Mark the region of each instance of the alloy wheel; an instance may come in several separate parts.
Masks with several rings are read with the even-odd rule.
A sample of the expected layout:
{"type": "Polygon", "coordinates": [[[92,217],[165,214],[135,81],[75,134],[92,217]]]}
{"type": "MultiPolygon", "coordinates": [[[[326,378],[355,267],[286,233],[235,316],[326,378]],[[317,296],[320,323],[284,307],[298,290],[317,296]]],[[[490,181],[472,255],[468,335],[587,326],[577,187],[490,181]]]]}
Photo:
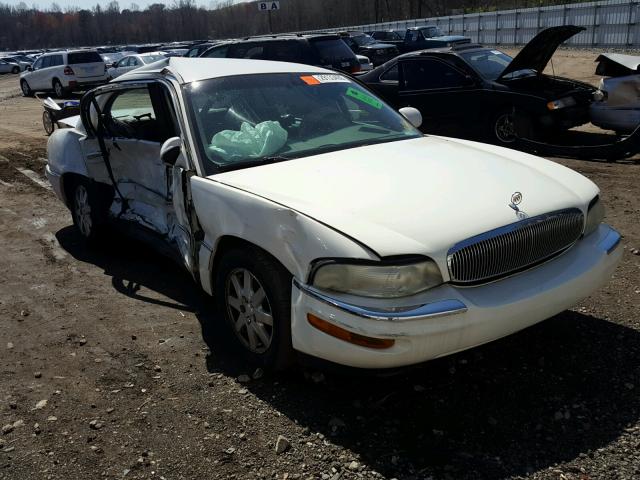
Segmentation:
{"type": "Polygon", "coordinates": [[[90,237],[92,230],[91,206],[89,202],[89,195],[85,185],[78,185],[75,190],[74,199],[74,212],[76,217],[77,225],[81,233],[85,237],[90,237]]]}
{"type": "Polygon", "coordinates": [[[244,346],[253,353],[263,353],[267,351],[271,344],[274,332],[274,325],[272,309],[265,290],[257,278],[248,270],[244,268],[236,268],[229,273],[225,283],[225,297],[227,312],[235,334],[244,346]]]}
{"type": "Polygon", "coordinates": [[[504,143],[511,143],[516,140],[515,127],[514,120],[512,114],[508,113],[503,113],[496,119],[495,126],[495,132],[496,138],[500,141],[504,143]]]}
{"type": "Polygon", "coordinates": [[[64,92],[62,86],[60,82],[56,82],[54,85],[54,87],[55,93],[58,98],[60,98],[63,96],[64,92]]]}

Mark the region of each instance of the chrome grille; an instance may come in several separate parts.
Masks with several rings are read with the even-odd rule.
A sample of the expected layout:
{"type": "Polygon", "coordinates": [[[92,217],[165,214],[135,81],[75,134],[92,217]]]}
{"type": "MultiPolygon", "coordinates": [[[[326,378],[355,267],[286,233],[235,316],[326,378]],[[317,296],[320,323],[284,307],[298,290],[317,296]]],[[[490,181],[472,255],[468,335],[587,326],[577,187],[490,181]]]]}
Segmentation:
{"type": "Polygon", "coordinates": [[[548,259],[572,246],[581,236],[584,224],[583,213],[577,209],[567,209],[531,218],[472,237],[454,246],[448,253],[447,257],[450,277],[453,283],[464,284],[479,283],[499,278],[527,268],[548,259]]]}

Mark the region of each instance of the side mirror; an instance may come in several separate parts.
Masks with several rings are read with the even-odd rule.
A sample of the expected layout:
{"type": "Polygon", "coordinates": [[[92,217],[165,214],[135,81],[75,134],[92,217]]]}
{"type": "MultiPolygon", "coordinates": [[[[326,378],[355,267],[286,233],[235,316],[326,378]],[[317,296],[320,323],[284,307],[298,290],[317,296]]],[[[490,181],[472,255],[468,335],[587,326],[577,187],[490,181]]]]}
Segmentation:
{"type": "Polygon", "coordinates": [[[413,107],[404,107],[399,109],[399,113],[409,121],[414,127],[419,128],[422,124],[423,119],[421,114],[419,110],[413,107]]]}
{"type": "Polygon", "coordinates": [[[117,62],[114,62],[111,64],[111,68],[117,68],[117,62]]]}
{"type": "Polygon", "coordinates": [[[31,66],[29,66],[25,69],[28,71],[33,71],[33,67],[31,66]]]}
{"type": "Polygon", "coordinates": [[[160,152],[160,157],[162,162],[170,166],[174,166],[177,160],[181,150],[182,142],[180,137],[172,137],[165,141],[162,146],[160,152]]]}

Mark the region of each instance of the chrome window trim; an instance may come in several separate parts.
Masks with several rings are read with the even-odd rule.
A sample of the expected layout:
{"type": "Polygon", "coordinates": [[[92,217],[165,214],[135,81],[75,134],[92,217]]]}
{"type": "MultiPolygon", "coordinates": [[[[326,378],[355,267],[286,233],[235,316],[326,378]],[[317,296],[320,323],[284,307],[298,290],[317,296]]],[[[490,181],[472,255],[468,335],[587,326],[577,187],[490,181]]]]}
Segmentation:
{"type": "Polygon", "coordinates": [[[359,306],[344,302],[327,295],[317,289],[301,283],[297,280],[293,278],[293,285],[300,290],[311,297],[322,302],[352,315],[371,320],[396,322],[429,319],[463,313],[467,311],[467,306],[459,300],[455,299],[446,299],[420,305],[402,308],[395,311],[389,310],[384,310],[359,306]]]}

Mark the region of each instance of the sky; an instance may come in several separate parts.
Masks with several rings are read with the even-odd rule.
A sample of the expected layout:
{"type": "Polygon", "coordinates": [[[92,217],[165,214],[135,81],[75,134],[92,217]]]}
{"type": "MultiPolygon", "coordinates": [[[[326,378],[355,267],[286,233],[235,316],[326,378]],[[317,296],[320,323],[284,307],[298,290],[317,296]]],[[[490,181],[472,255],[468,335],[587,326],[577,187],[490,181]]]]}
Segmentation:
{"type": "MultiPolygon", "coordinates": [[[[99,3],[103,6],[107,4],[109,0],[56,0],[55,2],[63,9],[68,6],[89,9],[99,3]]],[[[131,3],[136,3],[142,9],[154,3],[163,3],[169,6],[173,4],[173,0],[117,0],[121,9],[130,7],[131,3]]],[[[30,7],[34,5],[40,9],[45,9],[51,6],[54,0],[0,0],[1,3],[12,5],[16,5],[22,1],[30,7]]],[[[196,0],[196,4],[209,7],[219,2],[215,0],[196,0]]],[[[236,4],[240,1],[249,1],[247,0],[236,0],[236,4]]]]}

